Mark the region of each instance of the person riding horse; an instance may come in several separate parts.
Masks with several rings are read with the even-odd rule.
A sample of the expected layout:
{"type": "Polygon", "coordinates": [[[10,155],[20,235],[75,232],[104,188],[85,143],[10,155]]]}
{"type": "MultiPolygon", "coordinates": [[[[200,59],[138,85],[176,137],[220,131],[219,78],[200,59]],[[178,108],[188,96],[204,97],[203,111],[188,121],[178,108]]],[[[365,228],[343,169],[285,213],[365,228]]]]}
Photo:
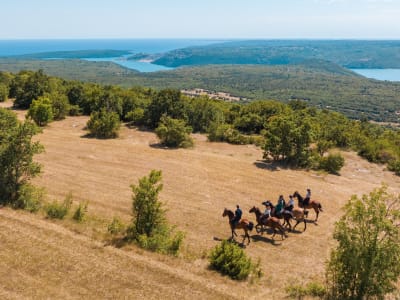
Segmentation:
{"type": "Polygon", "coordinates": [[[305,205],[305,206],[309,204],[311,197],[311,191],[308,187],[307,190],[307,192],[305,197],[303,201],[303,205],[305,205]]]}
{"type": "Polygon", "coordinates": [[[289,195],[289,200],[287,204],[286,205],[284,210],[290,213],[292,216],[293,218],[293,213],[292,213],[294,206],[295,202],[294,201],[293,195],[289,195]]]}
{"type": "Polygon", "coordinates": [[[266,221],[267,221],[270,216],[271,218],[271,211],[272,209],[269,201],[268,200],[262,203],[262,204],[266,206],[266,208],[260,220],[262,224],[266,223],[266,221]]]}
{"type": "Polygon", "coordinates": [[[282,213],[285,206],[285,201],[282,194],[281,196],[280,194],[277,205],[275,207],[275,215],[279,216],[282,213]]]}
{"type": "Polygon", "coordinates": [[[233,227],[235,227],[239,222],[242,216],[242,211],[239,206],[240,205],[235,206],[237,207],[235,212],[235,216],[231,221],[233,227]]]}

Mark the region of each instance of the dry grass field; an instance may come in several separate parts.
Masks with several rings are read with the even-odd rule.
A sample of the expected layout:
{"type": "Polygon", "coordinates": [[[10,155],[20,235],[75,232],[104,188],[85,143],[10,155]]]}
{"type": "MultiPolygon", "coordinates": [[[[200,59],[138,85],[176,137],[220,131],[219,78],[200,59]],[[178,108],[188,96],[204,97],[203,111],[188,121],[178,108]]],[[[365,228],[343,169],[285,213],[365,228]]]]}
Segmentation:
{"type": "MultiPolygon", "coordinates": [[[[346,163],[339,177],[322,173],[275,168],[262,162],[262,151],[254,146],[236,146],[223,143],[209,143],[203,135],[194,135],[195,149],[168,150],[158,147],[155,133],[122,127],[119,138],[112,140],[101,140],[86,138],[84,128],[88,117],[70,117],[65,120],[51,123],[37,138],[45,146],[46,152],[35,157],[43,166],[43,174],[34,180],[35,184],[46,188],[49,200],[62,200],[68,192],[72,192],[75,205],[80,201],[89,201],[90,220],[81,226],[69,221],[49,221],[42,216],[0,208],[0,299],[36,298],[63,299],[100,299],[222,299],[226,298],[281,299],[285,296],[284,287],[289,284],[323,279],[326,260],[333,245],[332,235],[334,223],[342,213],[340,209],[353,194],[361,195],[384,183],[388,184],[391,192],[400,193],[400,178],[384,170],[383,166],[370,164],[351,152],[344,152],[346,163]],[[253,240],[244,250],[255,260],[260,259],[265,276],[253,283],[233,281],[207,269],[206,252],[217,244],[218,240],[230,237],[229,221],[221,216],[225,207],[232,209],[239,203],[243,209],[245,218],[254,219],[247,211],[254,205],[261,207],[262,200],[269,199],[276,202],[280,193],[287,197],[297,189],[303,195],[308,186],[312,189],[313,199],[322,201],[323,210],[317,223],[309,222],[306,231],[302,232],[302,225],[297,226],[300,231],[288,234],[288,238],[282,241],[278,235],[273,242],[269,233],[259,237],[254,230],[251,234],[253,240]],[[183,252],[179,258],[168,257],[146,252],[132,246],[121,249],[107,246],[102,238],[113,215],[129,222],[132,202],[130,186],[153,169],[162,170],[164,187],[159,197],[168,209],[168,221],[186,233],[183,252]]],[[[23,119],[24,111],[18,111],[19,117],[23,119]]],[[[310,211],[310,220],[314,219],[314,212],[310,211]]]]}

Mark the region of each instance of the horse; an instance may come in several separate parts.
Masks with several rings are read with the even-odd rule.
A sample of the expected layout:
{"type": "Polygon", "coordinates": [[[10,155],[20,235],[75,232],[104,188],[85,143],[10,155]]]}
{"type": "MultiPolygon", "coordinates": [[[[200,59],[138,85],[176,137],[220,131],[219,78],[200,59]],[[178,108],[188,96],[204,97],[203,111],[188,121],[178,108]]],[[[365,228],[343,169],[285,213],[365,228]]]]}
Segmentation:
{"type": "MultiPolygon", "coordinates": [[[[278,229],[282,237],[282,241],[286,236],[284,228],[277,217],[270,217],[267,219],[262,219],[262,214],[259,208],[258,208],[254,206],[249,210],[249,213],[255,213],[257,222],[256,229],[263,226],[267,226],[272,228],[274,233],[272,237],[273,239],[276,233],[278,229]]],[[[261,230],[257,230],[257,232],[261,231],[262,233],[262,228],[261,230]]]]}
{"type": "Polygon", "coordinates": [[[237,236],[235,229],[243,229],[245,233],[245,235],[242,242],[243,245],[246,237],[248,238],[248,245],[250,242],[250,237],[248,233],[249,230],[250,232],[253,228],[254,224],[246,219],[240,219],[238,223],[234,225],[232,223],[233,218],[234,220],[235,215],[232,211],[226,208],[225,208],[222,215],[223,217],[228,216],[229,222],[231,228],[232,234],[231,239],[233,240],[234,239],[234,235],[237,236]]]}
{"type": "Polygon", "coordinates": [[[295,197],[298,199],[298,205],[300,208],[307,209],[314,209],[316,216],[315,222],[318,220],[319,212],[323,212],[322,207],[320,202],[314,200],[310,200],[308,204],[306,205],[304,205],[304,198],[297,192],[299,191],[295,191],[293,195],[295,197]]]}
{"type": "Polygon", "coordinates": [[[303,231],[307,230],[306,229],[306,222],[305,218],[308,214],[308,212],[303,210],[304,209],[294,208],[292,209],[291,213],[287,210],[284,209],[282,213],[278,214],[275,210],[275,206],[268,200],[262,203],[263,204],[267,206],[269,205],[271,208],[271,216],[277,217],[278,219],[282,219],[283,217],[284,221],[283,225],[284,227],[286,223],[289,227],[289,231],[292,231],[292,227],[291,224],[290,219],[295,219],[296,223],[293,228],[293,231],[299,223],[302,222],[304,223],[304,227],[303,231]]]}

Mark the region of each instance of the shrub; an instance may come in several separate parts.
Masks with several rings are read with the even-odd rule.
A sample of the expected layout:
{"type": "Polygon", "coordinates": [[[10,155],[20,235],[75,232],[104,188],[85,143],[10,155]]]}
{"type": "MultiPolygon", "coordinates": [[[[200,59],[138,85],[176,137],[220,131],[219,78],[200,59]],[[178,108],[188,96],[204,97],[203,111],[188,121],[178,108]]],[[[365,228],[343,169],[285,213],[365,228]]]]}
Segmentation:
{"type": "Polygon", "coordinates": [[[135,108],[134,110],[127,113],[125,117],[125,120],[133,124],[134,125],[141,125],[145,124],[145,110],[142,108],[135,108]]]}
{"type": "Polygon", "coordinates": [[[299,299],[301,299],[306,296],[318,297],[321,298],[325,296],[326,294],[326,290],[325,286],[319,283],[314,282],[310,282],[306,286],[302,285],[291,285],[286,287],[285,289],[289,297],[299,299]]]}
{"type": "Polygon", "coordinates": [[[250,273],[254,272],[261,276],[261,272],[258,267],[259,266],[253,264],[250,258],[248,258],[243,250],[237,245],[224,240],[221,244],[217,245],[211,252],[209,259],[211,268],[215,269],[224,275],[227,275],[233,279],[238,280],[243,280],[247,278],[250,273]]]}
{"type": "Polygon", "coordinates": [[[19,209],[23,209],[33,213],[33,212],[37,212],[41,208],[43,200],[45,196],[45,192],[44,188],[39,188],[32,185],[28,183],[24,183],[19,189],[18,196],[17,200],[13,203],[12,204],[13,207],[19,209]]]}
{"type": "Polygon", "coordinates": [[[120,234],[124,231],[125,227],[125,226],[120,218],[115,216],[110,224],[108,225],[107,230],[110,234],[115,235],[120,234]]]}
{"type": "Polygon", "coordinates": [[[8,96],[8,87],[5,85],[1,83],[0,84],[0,102],[3,102],[7,100],[8,96]]]}
{"type": "Polygon", "coordinates": [[[120,127],[120,122],[118,114],[114,112],[109,112],[104,109],[100,110],[102,111],[92,113],[88,122],[87,123],[87,127],[92,135],[98,138],[114,138],[118,136],[118,131],[120,127]]]}
{"type": "Polygon", "coordinates": [[[192,129],[189,125],[187,127],[185,121],[171,118],[166,116],[162,116],[160,121],[160,125],[156,129],[155,131],[161,142],[161,144],[165,145],[169,147],[175,147],[188,148],[193,146],[193,141],[190,136],[192,129]]]}
{"type": "Polygon", "coordinates": [[[165,254],[177,255],[182,244],[184,238],[184,234],[179,231],[174,235],[172,237],[172,228],[166,225],[158,227],[150,237],[144,234],[138,236],[137,243],[138,241],[139,246],[145,249],[156,252],[160,253],[165,254]]]}
{"type": "Polygon", "coordinates": [[[33,119],[35,123],[40,126],[45,126],[50,122],[52,121],[54,117],[52,107],[52,103],[50,99],[46,97],[40,97],[36,100],[33,100],[28,111],[28,116],[33,119]]]}
{"type": "Polygon", "coordinates": [[[395,172],[396,175],[400,176],[400,160],[391,160],[388,164],[388,170],[394,172],[395,172]]]}
{"type": "Polygon", "coordinates": [[[68,115],[70,111],[70,107],[69,102],[67,96],[62,94],[56,93],[49,95],[51,99],[52,104],[52,108],[54,119],[55,120],[60,120],[64,119],[68,115]]]}
{"type": "Polygon", "coordinates": [[[47,217],[52,219],[56,218],[58,219],[62,219],[66,216],[69,211],[72,204],[72,195],[70,192],[66,197],[63,203],[58,203],[60,202],[54,201],[47,205],[46,209],[47,217]]]}
{"type": "Polygon", "coordinates": [[[88,203],[86,202],[82,203],[79,203],[79,205],[75,212],[74,211],[73,219],[77,221],[78,222],[83,222],[85,220],[87,213],[87,211],[88,203]]]}
{"type": "Polygon", "coordinates": [[[344,165],[344,160],[343,156],[339,153],[337,154],[330,154],[326,157],[322,157],[320,163],[320,169],[322,169],[330,173],[334,174],[338,174],[341,169],[344,165]]]}

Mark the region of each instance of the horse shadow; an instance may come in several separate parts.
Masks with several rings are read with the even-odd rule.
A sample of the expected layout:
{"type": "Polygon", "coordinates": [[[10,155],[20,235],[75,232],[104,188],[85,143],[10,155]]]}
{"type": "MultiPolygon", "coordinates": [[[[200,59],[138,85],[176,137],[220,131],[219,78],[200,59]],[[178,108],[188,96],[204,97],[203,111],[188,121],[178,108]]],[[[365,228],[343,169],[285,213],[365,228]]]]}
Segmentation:
{"type": "Polygon", "coordinates": [[[277,243],[276,240],[273,239],[268,237],[256,234],[254,235],[252,235],[251,238],[254,242],[261,242],[268,243],[274,246],[280,246],[281,244],[282,243],[277,243]]]}
{"type": "Polygon", "coordinates": [[[318,222],[314,220],[306,219],[305,218],[305,222],[308,224],[315,224],[313,225],[318,226],[318,222]]]}
{"type": "MultiPolygon", "coordinates": [[[[241,243],[237,241],[231,237],[225,238],[227,239],[222,239],[218,237],[213,237],[213,240],[216,241],[222,242],[223,240],[227,240],[227,241],[240,247],[241,248],[246,248],[246,244],[245,243],[241,243]]],[[[243,235],[240,237],[244,237],[244,235],[243,235]]]]}

